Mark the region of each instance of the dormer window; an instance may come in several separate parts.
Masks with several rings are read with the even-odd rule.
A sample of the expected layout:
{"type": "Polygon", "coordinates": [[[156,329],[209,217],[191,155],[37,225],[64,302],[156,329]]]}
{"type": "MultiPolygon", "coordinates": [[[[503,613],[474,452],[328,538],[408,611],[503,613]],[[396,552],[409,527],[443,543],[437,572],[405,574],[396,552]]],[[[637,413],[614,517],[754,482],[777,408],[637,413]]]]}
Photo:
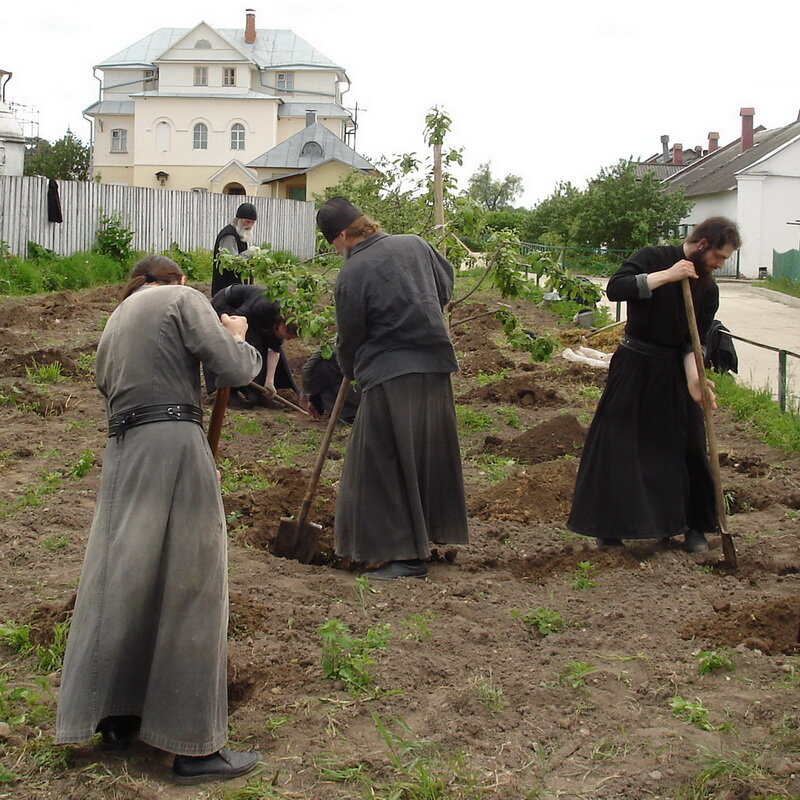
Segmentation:
{"type": "Polygon", "coordinates": [[[208,67],[197,67],[197,65],[194,69],[194,86],[208,86],[208,67]]]}
{"type": "Polygon", "coordinates": [[[323,154],[323,150],[320,144],[315,141],[309,141],[304,144],[301,151],[301,155],[316,157],[321,157],[323,154]]]}
{"type": "Polygon", "coordinates": [[[193,47],[196,49],[211,49],[211,45],[209,41],[205,39],[198,39],[193,47]]]}
{"type": "Polygon", "coordinates": [[[233,67],[224,67],[223,70],[223,86],[236,86],[236,69],[233,67]]]}
{"type": "Polygon", "coordinates": [[[153,90],[157,87],[155,85],[155,80],[156,74],[155,70],[150,69],[144,71],[144,91],[153,90]]]}
{"type": "Polygon", "coordinates": [[[276,87],[279,93],[289,93],[294,91],[294,72],[278,72],[276,75],[276,87]]]}

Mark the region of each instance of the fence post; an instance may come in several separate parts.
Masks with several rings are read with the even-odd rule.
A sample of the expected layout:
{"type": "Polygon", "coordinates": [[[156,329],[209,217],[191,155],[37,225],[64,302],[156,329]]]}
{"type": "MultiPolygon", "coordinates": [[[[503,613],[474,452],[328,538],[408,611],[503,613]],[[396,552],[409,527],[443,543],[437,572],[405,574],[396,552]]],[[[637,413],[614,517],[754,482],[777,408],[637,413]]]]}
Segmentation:
{"type": "Polygon", "coordinates": [[[787,398],[787,351],[783,350],[778,350],[779,370],[779,381],[778,392],[779,406],[782,412],[786,412],[787,398]]]}

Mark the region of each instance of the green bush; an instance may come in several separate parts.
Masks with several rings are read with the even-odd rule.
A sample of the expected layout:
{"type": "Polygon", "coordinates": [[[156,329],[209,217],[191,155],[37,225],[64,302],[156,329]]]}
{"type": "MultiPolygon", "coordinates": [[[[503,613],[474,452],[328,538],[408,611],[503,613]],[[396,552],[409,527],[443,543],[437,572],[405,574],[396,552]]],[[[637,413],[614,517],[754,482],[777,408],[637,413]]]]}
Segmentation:
{"type": "Polygon", "coordinates": [[[100,254],[108,256],[121,264],[127,264],[132,255],[132,243],[134,232],[123,221],[120,212],[114,212],[109,215],[100,214],[99,225],[93,250],[100,254]]]}

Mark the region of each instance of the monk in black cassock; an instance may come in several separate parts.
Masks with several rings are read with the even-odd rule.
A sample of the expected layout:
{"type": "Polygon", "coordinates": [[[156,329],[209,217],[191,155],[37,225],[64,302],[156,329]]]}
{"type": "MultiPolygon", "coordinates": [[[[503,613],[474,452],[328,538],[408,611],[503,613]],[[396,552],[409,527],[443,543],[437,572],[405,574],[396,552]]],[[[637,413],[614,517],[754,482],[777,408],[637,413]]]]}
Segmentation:
{"type": "Polygon", "coordinates": [[[240,204],[232,221],[220,230],[213,245],[212,278],[211,293],[212,297],[227,286],[243,283],[240,273],[233,270],[221,268],[219,262],[219,254],[222,249],[233,255],[238,255],[247,258],[253,235],[253,229],[257,220],[257,210],[252,203],[245,202],[240,204]]]}
{"type": "Polygon", "coordinates": [[[667,538],[683,534],[688,552],[703,552],[709,548],[704,533],[717,530],[713,484],[706,450],[700,379],[695,364],[680,281],[690,278],[698,329],[703,342],[719,305],[719,290],[711,276],[741,244],[736,224],[719,216],[700,223],[682,245],[647,247],[632,255],[609,280],[606,293],[611,301],[627,301],[628,316],[624,336],[611,361],[606,388],[600,400],[583,449],[568,527],[579,534],[596,537],[600,547],[621,546],[624,539],[667,538]]]}
{"type": "Polygon", "coordinates": [[[350,438],[338,493],[335,523],[335,548],[337,555],[368,564],[385,563],[381,568],[366,573],[372,578],[426,577],[431,543],[461,543],[469,541],[460,455],[450,374],[459,369],[441,310],[452,296],[453,267],[420,237],[409,235],[388,235],[344,197],[334,197],[321,207],[316,218],[322,234],[345,259],[335,289],[339,364],[345,376],[358,382],[362,397],[350,438]]]}

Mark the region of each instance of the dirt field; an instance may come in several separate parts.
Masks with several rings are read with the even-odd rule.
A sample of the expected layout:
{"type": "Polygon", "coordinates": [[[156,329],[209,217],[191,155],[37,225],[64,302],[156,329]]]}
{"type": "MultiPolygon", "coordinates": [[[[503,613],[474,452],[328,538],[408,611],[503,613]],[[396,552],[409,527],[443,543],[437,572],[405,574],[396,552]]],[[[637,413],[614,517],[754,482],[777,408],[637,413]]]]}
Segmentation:
{"type": "MultiPolygon", "coordinates": [[[[503,348],[492,316],[453,328],[462,371],[455,380],[470,515],[471,545],[435,553],[428,581],[402,581],[370,587],[331,553],[333,503],[349,430],[337,430],[310,518],[325,526],[316,565],[277,559],[268,551],[280,517],[297,513],[323,425],[282,410],[229,411],[223,434],[223,490],[229,525],[231,602],[229,676],[231,741],[261,751],[265,767],[246,794],[243,780],[231,787],[179,788],[168,782],[169,756],[137,743],[127,756],[104,752],[96,740],[75,748],[52,747],[58,674],[38,665],[36,657],[1,644],[0,723],[0,798],[184,798],[227,797],[254,798],[456,798],[625,800],[695,798],[800,798],[800,458],[770,450],[721,410],[716,416],[725,489],[740,565],[734,575],[721,568],[718,540],[707,555],[689,556],[676,544],[641,542],[610,554],[564,529],[585,429],[604,381],[603,372],[557,359],[538,366],[503,348]],[[368,668],[375,680],[366,691],[351,693],[342,681],[323,678],[319,627],[333,619],[346,623],[354,637],[389,624],[391,637],[368,668]],[[701,675],[700,665],[721,668],[701,675]]],[[[92,352],[117,297],[113,288],[0,301],[0,558],[0,622],[30,626],[33,645],[45,651],[71,608],[90,525],[106,435],[102,400],[93,385],[92,352]],[[62,365],[58,381],[42,380],[53,361],[62,365]]],[[[536,330],[558,326],[545,311],[526,309],[525,325],[536,330]]],[[[308,353],[300,342],[287,349],[296,370],[308,353]]],[[[613,335],[591,347],[613,349],[613,335]]],[[[480,313],[476,305],[456,316],[480,313]]]]}

